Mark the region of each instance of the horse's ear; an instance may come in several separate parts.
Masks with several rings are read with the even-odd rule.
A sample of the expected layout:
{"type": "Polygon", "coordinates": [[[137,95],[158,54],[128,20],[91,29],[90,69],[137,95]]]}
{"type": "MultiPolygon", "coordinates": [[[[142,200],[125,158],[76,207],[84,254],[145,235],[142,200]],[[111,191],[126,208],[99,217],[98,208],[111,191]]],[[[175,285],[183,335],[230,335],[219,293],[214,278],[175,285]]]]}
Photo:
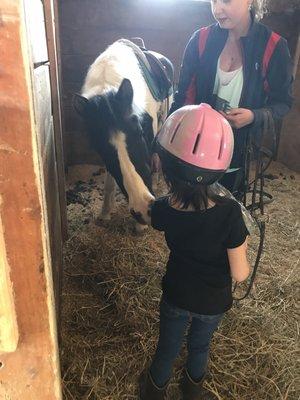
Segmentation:
{"type": "Polygon", "coordinates": [[[89,102],[89,100],[77,93],[76,92],[73,96],[73,106],[79,115],[84,116],[86,115],[86,112],[88,108],[89,102]]]}
{"type": "Polygon", "coordinates": [[[118,101],[121,106],[122,111],[124,114],[128,114],[131,112],[132,108],[133,94],[133,90],[132,85],[130,80],[125,78],[122,82],[117,93],[116,97],[118,101]]]}

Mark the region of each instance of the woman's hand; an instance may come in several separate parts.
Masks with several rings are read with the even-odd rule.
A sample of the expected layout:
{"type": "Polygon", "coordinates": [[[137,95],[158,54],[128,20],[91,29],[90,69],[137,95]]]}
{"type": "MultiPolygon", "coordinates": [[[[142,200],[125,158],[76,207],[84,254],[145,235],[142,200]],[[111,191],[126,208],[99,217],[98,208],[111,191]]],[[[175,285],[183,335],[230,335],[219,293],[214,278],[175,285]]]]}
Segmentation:
{"type": "Polygon", "coordinates": [[[229,122],[233,128],[237,128],[238,129],[248,125],[252,123],[254,119],[254,114],[251,110],[243,108],[235,108],[230,110],[230,111],[226,113],[222,112],[221,113],[229,122]]]}

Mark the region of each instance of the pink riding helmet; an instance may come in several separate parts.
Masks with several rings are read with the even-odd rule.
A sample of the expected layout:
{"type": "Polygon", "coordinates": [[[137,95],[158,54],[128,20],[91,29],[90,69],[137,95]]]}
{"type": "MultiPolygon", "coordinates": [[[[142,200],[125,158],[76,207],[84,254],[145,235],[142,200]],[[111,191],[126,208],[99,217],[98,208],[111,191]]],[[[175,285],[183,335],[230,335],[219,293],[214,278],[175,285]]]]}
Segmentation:
{"type": "Polygon", "coordinates": [[[220,178],[226,171],[229,167],[232,157],[234,144],[233,133],[230,125],[226,119],[219,113],[213,109],[208,104],[202,103],[199,105],[190,105],[182,107],[169,116],[162,128],[157,138],[158,150],[162,159],[166,161],[168,165],[176,165],[176,177],[189,182],[211,184],[220,178]]]}

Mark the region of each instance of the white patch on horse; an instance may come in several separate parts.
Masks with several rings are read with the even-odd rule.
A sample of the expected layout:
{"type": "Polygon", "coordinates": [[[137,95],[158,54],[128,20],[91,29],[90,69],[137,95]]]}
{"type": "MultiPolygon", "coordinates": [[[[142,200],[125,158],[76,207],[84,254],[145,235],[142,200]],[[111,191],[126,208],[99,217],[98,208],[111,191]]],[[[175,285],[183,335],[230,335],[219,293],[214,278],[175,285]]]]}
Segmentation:
{"type": "Polygon", "coordinates": [[[123,79],[126,78],[130,80],[132,85],[134,94],[133,101],[134,106],[142,113],[146,111],[153,119],[153,128],[154,136],[157,132],[158,126],[158,116],[162,111],[161,109],[162,103],[157,102],[153,97],[145,81],[138,62],[133,50],[124,44],[115,42],[102,53],[98,57],[90,67],[87,74],[82,90],[82,95],[87,98],[102,94],[109,91],[113,88],[118,89],[123,79]]]}
{"type": "MultiPolygon", "coordinates": [[[[102,53],[97,58],[89,68],[81,93],[83,97],[89,99],[97,95],[102,95],[114,89],[118,91],[124,78],[130,79],[133,90],[133,102],[132,106],[135,114],[141,116],[146,112],[151,116],[152,122],[153,134],[156,135],[167,115],[173,96],[161,102],[156,101],[152,95],[145,80],[137,58],[133,50],[128,46],[121,42],[115,42],[102,53]]],[[[111,141],[117,150],[123,177],[124,185],[129,197],[129,208],[133,208],[135,212],[141,212],[144,218],[149,222],[147,210],[149,202],[153,197],[137,172],[129,157],[124,133],[118,132],[111,141]]],[[[102,209],[102,213],[100,218],[109,218],[110,209],[113,202],[114,192],[110,179],[109,178],[104,190],[104,203],[102,209]]],[[[146,228],[140,225],[140,230],[146,228]]]]}
{"type": "Polygon", "coordinates": [[[154,198],[150,192],[140,176],[137,172],[132,162],[131,161],[127,150],[125,133],[121,132],[116,132],[110,140],[111,144],[116,148],[118,155],[121,170],[123,178],[123,183],[127,193],[129,197],[129,209],[133,209],[136,213],[138,212],[142,213],[143,217],[148,224],[151,220],[148,216],[148,210],[149,204],[154,198]]]}

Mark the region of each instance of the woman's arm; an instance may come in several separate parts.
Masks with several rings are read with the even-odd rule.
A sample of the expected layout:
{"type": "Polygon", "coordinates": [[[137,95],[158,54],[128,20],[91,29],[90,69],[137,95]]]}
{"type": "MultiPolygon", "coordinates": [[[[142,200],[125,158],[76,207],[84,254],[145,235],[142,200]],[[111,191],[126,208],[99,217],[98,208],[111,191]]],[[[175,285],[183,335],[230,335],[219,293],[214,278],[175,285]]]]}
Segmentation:
{"type": "Polygon", "coordinates": [[[241,282],[248,278],[250,272],[250,268],[249,263],[247,259],[247,237],[243,244],[235,248],[231,248],[227,249],[227,251],[230,267],[231,275],[233,279],[237,282],[241,282]]]}
{"type": "Polygon", "coordinates": [[[253,123],[253,127],[261,127],[263,120],[263,109],[266,108],[270,109],[275,120],[280,120],[288,113],[292,106],[293,99],[292,96],[292,85],[293,81],[292,70],[292,62],[286,40],[281,38],[278,43],[270,61],[267,73],[266,80],[268,88],[266,94],[266,102],[262,108],[253,110],[242,108],[231,109],[227,114],[221,112],[228,121],[230,122],[231,126],[238,129],[253,123]]]}
{"type": "MultiPolygon", "coordinates": [[[[293,76],[292,73],[292,62],[288,47],[287,42],[284,38],[281,38],[278,43],[270,61],[266,77],[268,88],[266,102],[264,108],[270,109],[275,120],[281,119],[290,111],[293,102],[292,91],[293,76]]],[[[263,120],[263,109],[258,109],[256,110],[252,110],[254,115],[254,124],[257,125],[257,124],[261,125],[263,120]]]]}
{"type": "Polygon", "coordinates": [[[198,52],[199,42],[199,30],[193,34],[188,43],[185,49],[179,77],[178,89],[174,97],[174,101],[169,112],[169,115],[176,110],[184,105],[189,104],[194,104],[196,97],[196,75],[197,67],[199,63],[199,56],[198,52]]]}

